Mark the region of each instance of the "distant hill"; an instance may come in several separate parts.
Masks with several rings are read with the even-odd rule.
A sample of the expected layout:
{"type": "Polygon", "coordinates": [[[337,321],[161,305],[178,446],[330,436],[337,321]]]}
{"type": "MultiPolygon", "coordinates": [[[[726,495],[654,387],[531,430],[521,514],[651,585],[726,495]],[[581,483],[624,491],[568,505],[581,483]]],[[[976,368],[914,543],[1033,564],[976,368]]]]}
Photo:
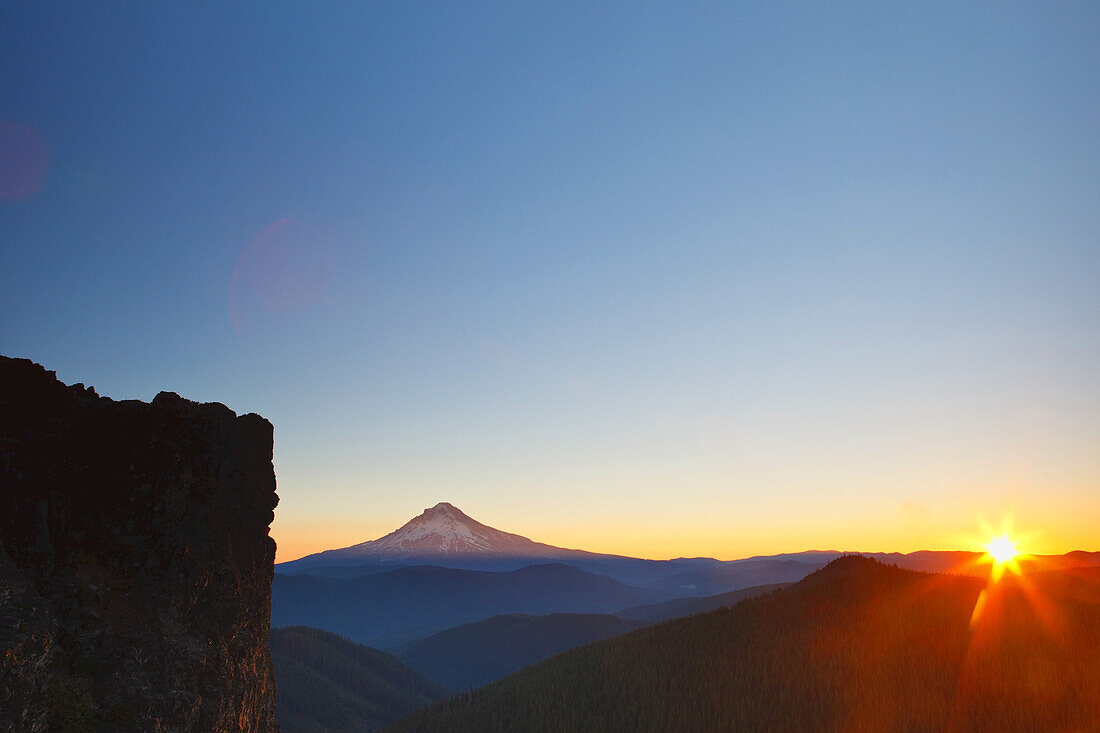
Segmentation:
{"type": "Polygon", "coordinates": [[[464,690],[481,686],[560,652],[588,643],[624,633],[643,626],[643,622],[622,619],[612,615],[555,613],[541,616],[514,614],[496,616],[476,623],[462,625],[411,643],[398,650],[398,656],[412,667],[452,691],[464,690]]]}
{"type": "Polygon", "coordinates": [[[648,586],[681,596],[708,596],[761,585],[796,582],[825,565],[829,559],[802,561],[787,559],[774,560],[769,558],[746,560],[723,564],[719,567],[672,575],[653,583],[648,586]]]}
{"type": "Polygon", "coordinates": [[[363,564],[352,566],[324,566],[312,568],[302,571],[298,574],[306,574],[316,577],[343,579],[354,579],[381,572],[389,571],[395,569],[392,565],[363,564]]]}
{"type": "Polygon", "coordinates": [[[271,630],[270,645],[277,687],[276,719],[285,733],[316,733],[374,731],[410,712],[444,696],[443,689],[411,669],[392,655],[354,643],[337,635],[304,626],[271,630]]]}
{"type": "Polygon", "coordinates": [[[985,731],[1096,730],[1100,712],[1100,603],[1096,603],[1100,571],[1093,569],[1042,572],[1020,578],[1007,576],[983,595],[986,582],[967,576],[923,574],[892,567],[861,557],[843,557],[786,590],[745,600],[733,607],[652,626],[566,652],[474,692],[443,701],[398,722],[393,731],[545,731],[568,730],[691,731],[766,730],[938,730],[985,731]],[[975,608],[981,595],[983,608],[971,627],[975,608]]]}
{"type": "Polygon", "coordinates": [[[742,600],[775,591],[790,586],[789,582],[776,584],[761,585],[700,598],[694,597],[679,598],[657,604],[637,606],[617,611],[615,615],[621,618],[651,622],[657,622],[680,618],[734,605],[742,600]]]}
{"type": "Polygon", "coordinates": [[[428,636],[453,626],[482,620],[498,614],[607,613],[626,607],[668,600],[672,595],[656,590],[631,587],[610,578],[560,564],[545,564],[499,573],[421,566],[400,568],[353,579],[320,578],[308,575],[287,576],[276,574],[272,588],[272,626],[305,625],[336,632],[360,643],[390,649],[414,639],[428,636]]]}

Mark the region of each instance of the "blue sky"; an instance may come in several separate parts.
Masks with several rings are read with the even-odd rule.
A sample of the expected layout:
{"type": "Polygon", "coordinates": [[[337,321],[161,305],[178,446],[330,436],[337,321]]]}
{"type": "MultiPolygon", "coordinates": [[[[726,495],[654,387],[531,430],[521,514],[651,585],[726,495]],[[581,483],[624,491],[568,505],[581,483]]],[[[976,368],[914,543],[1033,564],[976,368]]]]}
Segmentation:
{"type": "Polygon", "coordinates": [[[0,119],[35,129],[50,153],[45,179],[32,196],[0,201],[0,352],[30,358],[116,398],[151,398],[161,388],[263,414],[276,424],[280,557],[377,536],[436,501],[449,500],[481,520],[547,541],[634,554],[731,556],[814,547],[880,550],[956,545],[978,517],[1014,512],[1057,552],[1088,543],[1100,521],[1100,148],[1100,8],[1093,4],[552,3],[120,4],[5,3],[0,9],[0,119]],[[229,304],[235,270],[241,278],[236,329],[229,304]]]}

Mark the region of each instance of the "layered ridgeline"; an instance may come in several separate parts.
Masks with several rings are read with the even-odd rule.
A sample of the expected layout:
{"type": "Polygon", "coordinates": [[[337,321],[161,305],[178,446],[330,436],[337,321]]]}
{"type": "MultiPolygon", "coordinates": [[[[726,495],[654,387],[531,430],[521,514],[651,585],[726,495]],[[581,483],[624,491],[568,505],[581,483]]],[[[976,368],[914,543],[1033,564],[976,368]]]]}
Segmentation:
{"type": "Polygon", "coordinates": [[[971,577],[910,572],[856,556],[836,561],[792,587],[744,601],[733,607],[652,626],[564,653],[476,691],[448,699],[398,722],[393,731],[520,731],[937,730],[984,731],[1095,730],[1100,717],[1100,569],[1088,568],[1039,572],[1020,578],[1010,575],[984,593],[985,581],[971,577]]]}
{"type": "Polygon", "coordinates": [[[736,604],[740,600],[773,591],[786,586],[769,584],[708,597],[675,599],[664,603],[631,607],[612,614],[582,614],[554,613],[543,615],[510,614],[495,616],[479,622],[461,625],[399,647],[395,653],[414,668],[454,692],[479,687],[546,658],[578,646],[622,634],[653,622],[688,616],[736,604]]]}
{"type": "MultiPolygon", "coordinates": [[[[811,552],[728,561],[705,558],[688,558],[660,561],[599,554],[547,545],[484,525],[445,501],[430,508],[384,537],[337,550],[328,551],[278,565],[273,591],[272,621],[275,626],[304,625],[332,631],[364,644],[392,651],[459,625],[475,624],[499,615],[614,615],[624,620],[660,621],[734,604],[745,594],[754,595],[801,579],[842,553],[811,552]]],[[[978,564],[978,552],[918,552],[905,555],[878,553],[872,557],[904,567],[987,575],[989,566],[978,564]]],[[[470,671],[459,676],[448,675],[445,685],[466,685],[489,674],[514,669],[514,659],[532,657],[499,653],[483,664],[454,653],[458,646],[449,642],[441,646],[447,658],[422,669],[456,666],[470,671]]],[[[567,629],[574,629],[575,645],[592,639],[582,619],[571,625],[560,620],[532,622],[531,631],[546,631],[545,649],[562,650],[567,629]]],[[[1043,559],[1047,565],[1096,563],[1097,553],[1072,553],[1064,557],[1043,559]]],[[[462,633],[511,633],[500,622],[467,629],[462,633]]],[[[532,649],[544,643],[532,640],[532,649]]]]}
{"type": "Polygon", "coordinates": [[[257,415],[238,416],[221,404],[195,404],[170,393],[160,393],[151,404],[106,399],[80,385],[69,387],[32,361],[0,359],[0,729],[26,731],[275,730],[275,687],[268,648],[269,600],[275,546],[267,532],[276,503],[271,424],[257,415]]]}
{"type": "Polygon", "coordinates": [[[395,656],[354,643],[335,634],[304,626],[271,630],[270,641],[273,663],[279,686],[277,718],[285,733],[326,733],[330,731],[367,731],[376,730],[419,708],[445,696],[443,688],[414,671],[395,656]]]}
{"type": "Polygon", "coordinates": [[[276,576],[273,586],[271,621],[274,626],[306,625],[331,631],[370,646],[393,650],[401,645],[457,625],[479,621],[495,615],[513,613],[537,615],[553,613],[612,613],[618,609],[668,600],[669,594],[660,591],[629,586],[616,580],[562,564],[534,565],[508,572],[492,572],[421,566],[404,567],[353,579],[335,579],[308,575],[276,576]]]}
{"type": "Polygon", "coordinates": [[[538,616],[518,614],[499,615],[479,622],[458,626],[401,647],[396,653],[408,664],[453,692],[477,688],[551,656],[578,646],[618,635],[641,627],[644,622],[603,614],[554,614],[538,616]]]}
{"type": "Polygon", "coordinates": [[[626,608],[616,613],[618,618],[651,622],[664,621],[699,614],[734,605],[742,600],[778,590],[790,586],[786,582],[785,583],[768,584],[702,597],[690,597],[674,599],[663,603],[626,608]]]}
{"type": "MultiPolygon", "coordinates": [[[[586,569],[577,559],[606,559],[592,553],[553,547],[479,523],[445,501],[427,510],[393,532],[377,540],[279,565],[273,588],[272,622],[274,626],[303,625],[329,630],[368,645],[391,650],[409,642],[461,625],[503,614],[608,614],[626,607],[663,602],[676,596],[672,592],[626,584],[620,579],[586,569]]],[[[590,640],[589,634],[580,632],[574,645],[590,640]]]]}
{"type": "MultiPolygon", "coordinates": [[[[643,559],[557,547],[485,525],[448,502],[442,502],[427,509],[388,535],[344,548],[329,550],[276,565],[278,575],[305,575],[338,579],[355,579],[400,567],[419,566],[498,572],[515,570],[536,564],[560,564],[612,578],[624,584],[668,593],[670,597],[709,596],[761,585],[796,582],[831,561],[845,554],[859,554],[912,570],[987,575],[989,566],[980,564],[981,553],[956,551],[920,551],[906,554],[828,551],[813,551],[721,561],[711,558],[643,559]]],[[[1036,559],[1045,567],[1100,565],[1100,553],[1077,552],[1062,556],[1044,556],[1036,559]]]]}

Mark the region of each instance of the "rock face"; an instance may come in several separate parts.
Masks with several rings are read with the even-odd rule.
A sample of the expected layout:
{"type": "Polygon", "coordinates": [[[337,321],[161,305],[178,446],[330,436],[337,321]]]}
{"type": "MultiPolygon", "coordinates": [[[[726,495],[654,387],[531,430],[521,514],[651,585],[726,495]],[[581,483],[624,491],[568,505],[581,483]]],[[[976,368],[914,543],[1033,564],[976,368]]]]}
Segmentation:
{"type": "Polygon", "coordinates": [[[68,387],[33,362],[0,357],[0,730],[275,731],[275,686],[267,643],[275,544],[267,534],[277,500],[272,459],[273,426],[258,415],[238,416],[223,405],[193,403],[171,393],[161,393],[150,403],[109,400],[80,385],[68,387]]]}

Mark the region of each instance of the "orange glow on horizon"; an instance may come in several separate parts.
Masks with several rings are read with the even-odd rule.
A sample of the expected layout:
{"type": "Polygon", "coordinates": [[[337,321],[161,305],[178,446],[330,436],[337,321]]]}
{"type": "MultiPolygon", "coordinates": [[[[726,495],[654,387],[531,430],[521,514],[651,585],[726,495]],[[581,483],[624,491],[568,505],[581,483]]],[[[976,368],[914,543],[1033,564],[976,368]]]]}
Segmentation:
{"type": "MultiPolygon", "coordinates": [[[[688,528],[678,523],[662,524],[658,522],[628,525],[575,517],[561,522],[556,518],[538,518],[533,524],[530,517],[488,516],[477,508],[468,513],[475,519],[503,531],[515,533],[541,543],[599,553],[660,560],[682,557],[709,557],[725,560],[818,550],[844,552],[896,552],[969,550],[979,552],[969,564],[971,574],[986,576],[990,571],[997,572],[997,563],[988,545],[1003,536],[1015,547],[1016,555],[1000,567],[1000,572],[1014,564],[1026,570],[1026,566],[1039,561],[1034,555],[1059,555],[1074,549],[1098,550],[1079,536],[1015,531],[1009,521],[1001,531],[982,521],[982,533],[964,529],[964,524],[943,524],[907,533],[889,525],[843,526],[812,522],[730,525],[720,522],[704,523],[688,528]]],[[[284,562],[325,550],[347,547],[381,537],[398,528],[418,512],[403,508],[386,515],[363,519],[316,517],[294,521],[277,516],[270,533],[277,543],[277,562],[284,562]]],[[[1001,542],[992,549],[1004,558],[1008,545],[1001,542]]]]}

